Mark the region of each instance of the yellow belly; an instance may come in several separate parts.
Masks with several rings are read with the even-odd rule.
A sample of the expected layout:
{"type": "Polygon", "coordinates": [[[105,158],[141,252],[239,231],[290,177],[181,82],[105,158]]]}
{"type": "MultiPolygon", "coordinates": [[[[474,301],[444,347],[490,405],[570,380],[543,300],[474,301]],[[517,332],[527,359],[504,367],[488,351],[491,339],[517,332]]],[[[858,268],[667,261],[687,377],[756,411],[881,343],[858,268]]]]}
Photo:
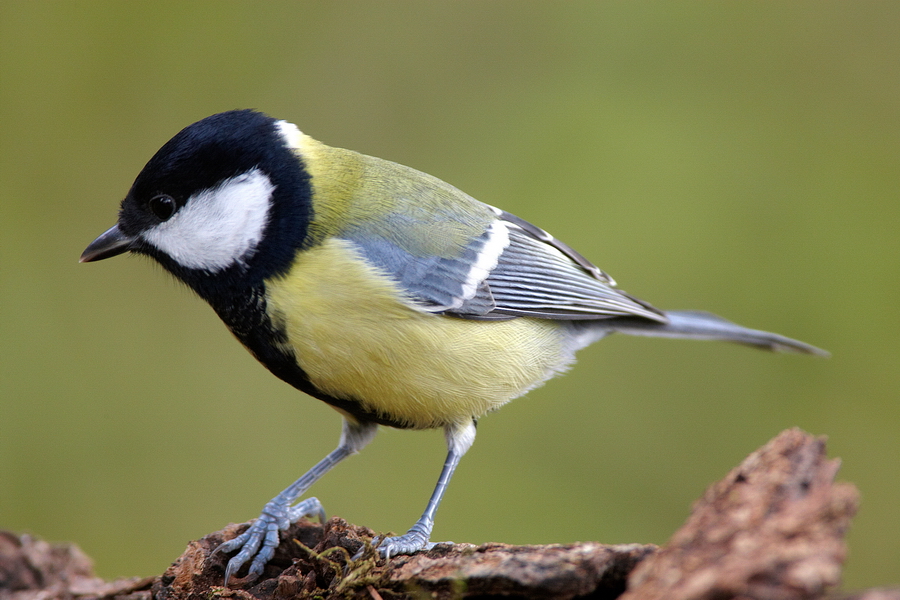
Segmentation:
{"type": "Polygon", "coordinates": [[[317,388],[334,397],[358,401],[364,408],[419,429],[469,421],[495,409],[566,368],[574,357],[565,348],[564,332],[558,322],[525,318],[502,321],[476,321],[436,315],[419,310],[406,300],[396,284],[362,259],[349,241],[332,239],[317,247],[300,253],[289,275],[267,283],[269,309],[273,321],[284,328],[297,361],[317,388]]]}

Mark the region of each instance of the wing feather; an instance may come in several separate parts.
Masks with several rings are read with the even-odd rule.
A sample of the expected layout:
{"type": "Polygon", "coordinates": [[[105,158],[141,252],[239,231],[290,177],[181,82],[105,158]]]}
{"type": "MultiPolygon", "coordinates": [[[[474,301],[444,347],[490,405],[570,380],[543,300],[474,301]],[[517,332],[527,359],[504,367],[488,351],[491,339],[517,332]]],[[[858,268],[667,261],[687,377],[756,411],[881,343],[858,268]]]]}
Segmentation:
{"type": "MultiPolygon", "coordinates": [[[[579,254],[544,231],[508,213],[497,211],[498,216],[508,229],[509,245],[500,256],[497,265],[486,278],[496,307],[488,315],[528,316],[552,319],[598,319],[627,316],[646,318],[655,321],[666,322],[662,312],[614,287],[615,283],[610,277],[579,254]]],[[[459,312],[460,316],[479,317],[462,313],[464,305],[459,312]]]]}
{"type": "MultiPolygon", "coordinates": [[[[453,252],[438,256],[422,256],[402,241],[404,226],[423,226],[397,219],[392,222],[393,239],[358,230],[344,232],[345,237],[355,243],[367,260],[396,281],[409,295],[411,302],[420,309],[464,318],[489,320],[528,317],[561,320],[592,320],[619,317],[637,317],[659,322],[668,322],[662,312],[616,288],[613,279],[568,246],[541,229],[515,216],[491,207],[497,218],[485,221],[480,233],[473,235],[453,252]]],[[[436,222],[425,225],[434,228],[434,235],[440,235],[442,225],[436,222]]]]}

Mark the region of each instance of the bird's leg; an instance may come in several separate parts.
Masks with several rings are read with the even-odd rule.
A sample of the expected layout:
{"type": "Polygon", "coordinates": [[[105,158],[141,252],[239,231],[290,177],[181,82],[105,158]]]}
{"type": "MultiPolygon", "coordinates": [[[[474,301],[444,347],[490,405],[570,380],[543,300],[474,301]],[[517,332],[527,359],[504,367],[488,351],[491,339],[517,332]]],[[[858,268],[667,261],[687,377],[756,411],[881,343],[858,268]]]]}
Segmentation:
{"type": "Polygon", "coordinates": [[[349,456],[358,452],[371,441],[377,430],[377,425],[373,423],[354,424],[345,419],[338,447],[330,453],[305,474],[265,505],[261,514],[244,533],[218,546],[213,554],[241,549],[227,564],[224,581],[226,588],[229,580],[248,560],[253,559],[248,571],[247,581],[252,581],[261,575],[266,564],[272,557],[279,543],[279,533],[304,516],[314,516],[325,522],[325,512],[320,502],[315,498],[309,498],[297,504],[292,505],[313,484],[338,463],[349,456]]]}
{"type": "Polygon", "coordinates": [[[463,455],[468,451],[475,439],[476,430],[474,420],[461,425],[451,425],[445,426],[445,435],[448,447],[448,454],[437,483],[425,510],[421,517],[404,535],[385,538],[378,546],[378,550],[383,558],[389,558],[393,555],[404,554],[411,554],[419,550],[430,548],[429,538],[433,528],[435,514],[455,469],[463,455]]]}

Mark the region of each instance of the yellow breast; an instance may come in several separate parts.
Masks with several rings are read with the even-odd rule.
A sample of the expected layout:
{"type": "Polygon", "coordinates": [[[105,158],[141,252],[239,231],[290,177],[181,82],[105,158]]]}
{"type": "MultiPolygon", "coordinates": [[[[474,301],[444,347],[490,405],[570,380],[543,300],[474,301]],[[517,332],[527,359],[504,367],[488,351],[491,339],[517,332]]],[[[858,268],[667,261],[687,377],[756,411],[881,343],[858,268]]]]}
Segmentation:
{"type": "Polygon", "coordinates": [[[564,369],[574,358],[565,348],[563,331],[557,322],[525,318],[502,321],[475,321],[430,314],[415,307],[392,280],[364,261],[350,241],[333,239],[300,253],[288,276],[267,283],[270,315],[276,325],[283,327],[298,362],[318,389],[334,397],[358,401],[365,408],[418,429],[465,422],[497,408],[564,369]]]}

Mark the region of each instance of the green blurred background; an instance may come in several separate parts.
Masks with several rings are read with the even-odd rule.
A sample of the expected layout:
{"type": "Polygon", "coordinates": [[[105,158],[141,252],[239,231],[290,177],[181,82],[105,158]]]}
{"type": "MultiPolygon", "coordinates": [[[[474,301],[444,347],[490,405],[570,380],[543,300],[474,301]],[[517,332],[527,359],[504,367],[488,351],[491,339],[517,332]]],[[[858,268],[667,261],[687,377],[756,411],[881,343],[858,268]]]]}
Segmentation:
{"type": "MultiPolygon", "coordinates": [[[[193,537],[254,517],[266,501],[336,445],[340,420],[332,410],[277,381],[250,358],[206,307],[149,261],[127,257],[79,266],[80,251],[116,219],[117,203],[150,155],[179,129],[211,113],[252,106],[293,122],[318,139],[417,167],[546,228],[609,271],[623,288],[661,307],[708,309],[750,326],[781,332],[831,350],[832,359],[776,355],[731,345],[618,337],[584,350],[574,371],[481,420],[478,441],[463,462],[439,514],[434,539],[476,542],[664,542],[684,520],[694,499],[753,450],[788,426],[828,435],[830,454],[844,459],[840,477],[859,486],[864,501],[849,536],[846,588],[900,583],[900,373],[897,344],[900,291],[900,4],[892,2],[690,3],[650,2],[2,2],[0,15],[0,527],[81,544],[104,576],[159,574],[193,537]]],[[[341,466],[313,488],[330,513],[381,530],[403,531],[418,517],[443,461],[441,433],[385,430],[364,453],[341,466]]]]}

